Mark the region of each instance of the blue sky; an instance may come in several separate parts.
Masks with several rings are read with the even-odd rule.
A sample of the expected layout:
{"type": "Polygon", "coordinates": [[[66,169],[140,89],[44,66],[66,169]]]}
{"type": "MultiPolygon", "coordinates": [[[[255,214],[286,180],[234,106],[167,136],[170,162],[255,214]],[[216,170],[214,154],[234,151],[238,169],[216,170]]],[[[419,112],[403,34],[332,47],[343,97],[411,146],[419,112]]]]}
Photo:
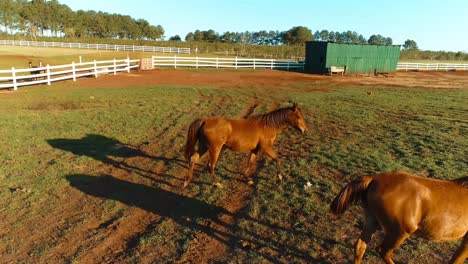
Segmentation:
{"type": "Polygon", "coordinates": [[[251,0],[199,0],[193,1],[185,0],[112,0],[59,0],[60,3],[65,4],[74,10],[92,10],[129,15],[136,19],[141,18],[145,19],[153,25],[161,25],[165,30],[166,38],[178,34],[183,39],[188,32],[212,29],[219,33],[231,31],[287,30],[295,26],[305,26],[313,31],[325,29],[335,31],[342,31],[351,30],[362,34],[367,38],[373,34],[379,34],[393,39],[394,44],[402,44],[407,39],[412,39],[416,41],[420,49],[433,50],[463,51],[468,52],[468,0],[447,0],[443,1],[429,0],[394,0],[390,1],[370,0],[361,0],[357,1],[347,0],[320,1],[306,0],[301,1],[251,0]]]}

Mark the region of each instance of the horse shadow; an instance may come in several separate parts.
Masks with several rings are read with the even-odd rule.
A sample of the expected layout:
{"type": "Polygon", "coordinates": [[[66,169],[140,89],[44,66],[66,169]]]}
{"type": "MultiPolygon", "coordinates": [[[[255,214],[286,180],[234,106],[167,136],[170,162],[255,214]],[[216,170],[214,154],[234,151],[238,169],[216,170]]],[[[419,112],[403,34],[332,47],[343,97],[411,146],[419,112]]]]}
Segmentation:
{"type": "Polygon", "coordinates": [[[138,148],[121,142],[119,140],[101,135],[92,134],[88,134],[79,139],[70,139],[66,138],[48,139],[47,141],[49,145],[55,148],[70,152],[78,156],[84,156],[92,158],[105,164],[116,168],[125,170],[129,172],[132,171],[146,178],[173,186],[170,182],[164,179],[172,178],[181,181],[181,180],[174,176],[167,174],[157,174],[161,179],[157,180],[153,177],[155,173],[153,171],[144,169],[139,166],[132,165],[125,161],[125,159],[137,157],[146,158],[153,161],[162,161],[164,165],[175,164],[182,166],[184,161],[175,157],[156,156],[150,155],[138,148]]]}
{"type": "MultiPolygon", "coordinates": [[[[228,215],[239,218],[239,214],[234,214],[223,208],[197,199],[188,197],[156,187],[151,187],[141,184],[125,181],[108,175],[94,176],[79,174],[73,174],[66,177],[72,187],[88,195],[100,198],[114,200],[130,206],[134,206],[163,217],[169,218],[181,225],[189,228],[195,231],[200,231],[228,246],[230,249],[252,250],[242,248],[239,244],[241,237],[228,232],[221,231],[211,227],[213,224],[205,225],[199,224],[208,221],[211,223],[215,223],[230,230],[239,230],[235,223],[227,223],[221,219],[221,215],[228,215]]],[[[265,238],[251,231],[244,230],[258,239],[250,242],[257,247],[272,246],[279,250],[286,251],[308,262],[327,262],[323,259],[314,259],[307,252],[265,238]]],[[[273,263],[278,263],[277,259],[269,255],[258,252],[257,253],[273,263]]],[[[254,221],[255,219],[248,219],[254,221]]]]}

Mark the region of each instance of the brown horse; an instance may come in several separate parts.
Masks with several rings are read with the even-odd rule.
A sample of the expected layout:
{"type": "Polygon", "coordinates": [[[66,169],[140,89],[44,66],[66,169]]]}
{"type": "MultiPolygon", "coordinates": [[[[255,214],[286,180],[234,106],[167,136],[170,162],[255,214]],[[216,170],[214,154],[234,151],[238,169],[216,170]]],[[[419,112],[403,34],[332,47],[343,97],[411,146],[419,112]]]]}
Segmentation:
{"type": "MultiPolygon", "coordinates": [[[[214,169],[223,145],[234,151],[250,152],[246,168],[252,163],[259,152],[263,152],[276,161],[278,177],[282,179],[280,168],[280,162],[276,154],[272,148],[278,132],[288,124],[304,133],[306,129],[306,125],[303,114],[299,107],[295,104],[291,107],[280,108],[269,113],[255,116],[245,119],[230,119],[219,117],[197,119],[189,127],[187,140],[185,148],[185,157],[189,163],[189,171],[184,182],[184,187],[188,186],[193,176],[194,167],[197,161],[204,153],[209,152],[210,159],[209,161],[210,173],[214,186],[222,188],[222,185],[215,179],[214,169]],[[194,148],[198,140],[198,149],[194,148]]],[[[248,183],[253,183],[250,179],[248,183]]]]}
{"type": "Polygon", "coordinates": [[[330,207],[331,211],[336,214],[341,214],[354,202],[361,201],[365,212],[365,222],[363,231],[355,246],[355,263],[361,263],[367,246],[373,234],[381,226],[385,233],[384,242],[376,249],[386,263],[394,263],[391,258],[394,251],[412,234],[434,241],[449,241],[463,238],[461,245],[452,257],[450,263],[462,264],[468,256],[468,177],[461,178],[451,181],[424,178],[403,172],[396,172],[363,177],[346,185],[336,197],[330,207]]]}

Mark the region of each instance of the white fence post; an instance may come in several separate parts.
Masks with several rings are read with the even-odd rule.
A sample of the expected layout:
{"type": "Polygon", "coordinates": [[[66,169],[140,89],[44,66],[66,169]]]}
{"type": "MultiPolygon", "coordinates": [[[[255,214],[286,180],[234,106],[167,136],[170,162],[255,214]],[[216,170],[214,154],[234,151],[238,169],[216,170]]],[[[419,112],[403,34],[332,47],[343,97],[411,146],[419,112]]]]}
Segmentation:
{"type": "Polygon", "coordinates": [[[174,59],[174,67],[176,70],[177,66],[177,57],[175,54],[174,59]]]}
{"type": "Polygon", "coordinates": [[[72,71],[73,81],[76,82],[76,70],[74,60],[72,63],[72,71]]]}
{"type": "Polygon", "coordinates": [[[271,69],[273,69],[273,59],[271,59],[271,69]]]}
{"type": "Polygon", "coordinates": [[[235,69],[239,68],[238,67],[238,59],[236,55],[235,60],[235,69]]]}
{"type": "Polygon", "coordinates": [[[198,70],[198,56],[196,56],[196,67],[198,70]]]}
{"type": "Polygon", "coordinates": [[[51,85],[51,79],[50,70],[50,66],[48,63],[46,67],[47,77],[47,85],[51,85]]]}
{"type": "Polygon", "coordinates": [[[130,60],[128,56],[127,59],[127,73],[130,73],[130,60]]]}
{"type": "Polygon", "coordinates": [[[13,87],[16,92],[17,89],[17,85],[16,74],[15,69],[16,68],[12,67],[12,75],[13,87]]]}
{"type": "Polygon", "coordinates": [[[253,58],[253,69],[255,70],[256,69],[255,58],[253,58]]]}
{"type": "Polygon", "coordinates": [[[114,75],[116,75],[116,61],[115,57],[113,61],[114,67],[114,75]]]}
{"type": "Polygon", "coordinates": [[[218,70],[219,66],[219,59],[220,58],[216,57],[216,67],[218,70]]]}
{"type": "Polygon", "coordinates": [[[97,70],[97,64],[95,59],[94,62],[94,74],[96,79],[98,77],[97,70]]]}
{"type": "Polygon", "coordinates": [[[152,56],[151,63],[151,69],[154,69],[155,66],[154,59],[155,56],[152,56]]]}

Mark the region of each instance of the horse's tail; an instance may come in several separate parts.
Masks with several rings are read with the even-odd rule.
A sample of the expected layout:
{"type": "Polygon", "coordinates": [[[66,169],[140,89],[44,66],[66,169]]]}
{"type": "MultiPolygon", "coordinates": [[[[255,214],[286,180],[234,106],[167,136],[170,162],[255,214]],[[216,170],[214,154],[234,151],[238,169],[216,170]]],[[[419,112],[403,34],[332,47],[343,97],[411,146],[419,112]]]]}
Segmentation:
{"type": "Polygon", "coordinates": [[[345,186],[335,198],[331,204],[330,207],[331,212],[335,214],[340,214],[347,210],[350,205],[361,200],[364,204],[366,201],[366,196],[368,188],[373,179],[367,176],[364,176],[357,180],[352,181],[345,186]]]}
{"type": "Polygon", "coordinates": [[[199,136],[199,132],[200,128],[204,122],[204,120],[202,119],[196,119],[189,127],[188,132],[187,139],[185,147],[184,157],[185,157],[187,161],[190,161],[191,156],[195,153],[195,146],[198,140],[199,136]]]}

